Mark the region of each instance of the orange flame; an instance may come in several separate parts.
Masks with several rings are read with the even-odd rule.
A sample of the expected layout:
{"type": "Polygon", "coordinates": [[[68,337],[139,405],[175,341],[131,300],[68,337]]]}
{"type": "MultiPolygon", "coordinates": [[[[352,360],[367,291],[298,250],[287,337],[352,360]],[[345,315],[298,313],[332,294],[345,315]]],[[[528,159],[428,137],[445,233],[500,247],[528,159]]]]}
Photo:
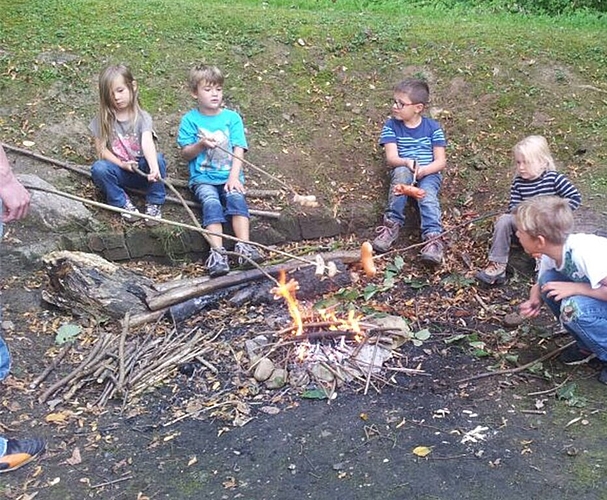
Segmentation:
{"type": "Polygon", "coordinates": [[[284,298],[287,303],[290,314],[294,322],[294,325],[296,329],[296,335],[302,334],[303,330],[303,323],[297,300],[295,297],[295,292],[299,289],[299,285],[296,280],[292,279],[287,283],[286,280],[286,274],[284,270],[281,270],[279,277],[279,286],[272,288],[271,291],[274,295],[274,299],[284,298]]]}
{"type": "MultiPolygon", "coordinates": [[[[296,292],[299,288],[298,282],[293,279],[286,281],[286,274],[284,270],[280,271],[278,286],[270,289],[276,300],[282,298],[286,301],[290,315],[293,321],[294,335],[301,335],[303,332],[303,326],[304,322],[303,318],[302,311],[296,297],[296,292]]],[[[339,330],[347,332],[352,332],[355,334],[354,339],[357,342],[363,342],[364,336],[359,321],[362,316],[357,316],[354,310],[349,311],[347,319],[338,318],[333,311],[321,310],[317,312],[324,322],[330,323],[328,329],[334,331],[339,330]]],[[[299,345],[297,350],[299,359],[303,360],[307,351],[306,342],[299,345]]]]}

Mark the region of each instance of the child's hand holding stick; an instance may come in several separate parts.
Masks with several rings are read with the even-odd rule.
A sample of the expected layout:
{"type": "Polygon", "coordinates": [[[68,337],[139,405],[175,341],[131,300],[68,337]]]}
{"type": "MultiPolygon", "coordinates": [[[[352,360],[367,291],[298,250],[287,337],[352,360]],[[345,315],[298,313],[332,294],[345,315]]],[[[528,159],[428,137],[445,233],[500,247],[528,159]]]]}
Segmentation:
{"type": "Polygon", "coordinates": [[[425,195],[425,191],[422,189],[416,186],[418,168],[417,161],[414,160],[413,169],[413,180],[410,185],[404,184],[396,184],[393,189],[393,193],[397,195],[404,195],[412,197],[418,200],[423,198],[425,195]]]}

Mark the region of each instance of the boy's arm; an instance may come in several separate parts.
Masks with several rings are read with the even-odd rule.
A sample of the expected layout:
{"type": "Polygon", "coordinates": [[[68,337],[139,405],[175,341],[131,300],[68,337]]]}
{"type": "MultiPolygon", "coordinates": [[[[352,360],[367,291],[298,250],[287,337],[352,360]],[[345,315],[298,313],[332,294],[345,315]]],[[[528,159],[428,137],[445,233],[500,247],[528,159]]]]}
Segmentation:
{"type": "Polygon", "coordinates": [[[547,294],[547,296],[557,301],[576,295],[580,295],[598,299],[596,300],[607,301],[607,277],[600,281],[600,286],[596,288],[592,288],[589,283],[577,282],[565,282],[555,281],[546,283],[541,290],[542,292],[547,294]]]}
{"type": "Polygon", "coordinates": [[[399,156],[398,151],[397,144],[392,142],[384,144],[384,149],[385,153],[387,166],[391,168],[403,167],[403,166],[413,170],[414,160],[409,158],[403,158],[399,156]]]}
{"type": "Polygon", "coordinates": [[[232,163],[229,176],[224,188],[228,191],[234,190],[244,194],[244,187],[240,180],[240,175],[242,168],[242,160],[244,157],[244,148],[236,146],[233,149],[233,155],[232,163]]]}
{"type": "Polygon", "coordinates": [[[417,178],[420,179],[428,175],[440,172],[445,168],[446,164],[446,148],[442,146],[433,146],[433,161],[425,166],[418,168],[417,178]]]}
{"type": "Polygon", "coordinates": [[[539,284],[536,283],[531,287],[528,300],[522,303],[519,307],[522,317],[535,317],[540,313],[541,307],[543,301],[541,296],[539,284]]]}

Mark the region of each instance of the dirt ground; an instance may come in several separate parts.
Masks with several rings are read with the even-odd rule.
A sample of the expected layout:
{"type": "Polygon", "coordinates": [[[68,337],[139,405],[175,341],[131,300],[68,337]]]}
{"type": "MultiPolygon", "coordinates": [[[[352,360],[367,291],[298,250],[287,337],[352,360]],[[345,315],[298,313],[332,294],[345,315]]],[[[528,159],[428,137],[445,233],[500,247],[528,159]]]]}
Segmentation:
{"type": "MultiPolygon", "coordinates": [[[[307,399],[289,389],[244,394],[247,376],[232,359],[229,349],[210,358],[219,368],[217,375],[201,369],[188,376],[175,369],[173,376],[132,408],[123,409],[118,401],[99,409],[91,404],[97,394],[93,387],[56,406],[37,403],[42,390],[68,372],[88,349],[83,345],[37,390],[28,387],[57,351],[52,342],[59,325],[86,321],[45,305],[40,296],[46,285],[44,272],[10,258],[2,262],[3,328],[14,357],[13,374],[1,389],[0,426],[8,436],[40,435],[48,440],[48,450],[40,460],[0,479],[0,496],[9,499],[147,499],[157,498],[282,499],[296,497],[323,499],[460,499],[545,499],[604,499],[607,431],[603,386],[596,381],[597,367],[594,363],[571,368],[551,359],[529,370],[465,381],[469,377],[495,369],[513,368],[506,356],[517,355],[518,366],[533,360],[568,342],[547,315],[540,321],[509,327],[503,326],[506,314],[514,312],[529,285],[528,269],[514,267],[507,285],[498,289],[479,289],[470,278],[485,249],[474,243],[487,228],[452,232],[446,266],[436,271],[416,267],[415,254],[404,249],[405,264],[398,283],[367,302],[369,307],[408,318],[414,325],[431,330],[432,336],[419,347],[407,342],[398,352],[412,366],[422,366],[425,376],[395,374],[388,383],[365,393],[360,385],[344,385],[332,401],[307,399]],[[233,412],[202,411],[191,418],[179,418],[195,397],[210,397],[221,392],[237,396],[247,409],[247,418],[236,425],[233,412]],[[480,356],[475,341],[482,341],[486,355],[480,356]],[[460,335],[461,341],[446,341],[460,335]]],[[[220,337],[236,354],[245,339],[256,335],[268,310],[260,307],[226,308],[199,320],[208,329],[229,325],[220,337]]],[[[372,220],[364,231],[371,235],[372,220]]]]}

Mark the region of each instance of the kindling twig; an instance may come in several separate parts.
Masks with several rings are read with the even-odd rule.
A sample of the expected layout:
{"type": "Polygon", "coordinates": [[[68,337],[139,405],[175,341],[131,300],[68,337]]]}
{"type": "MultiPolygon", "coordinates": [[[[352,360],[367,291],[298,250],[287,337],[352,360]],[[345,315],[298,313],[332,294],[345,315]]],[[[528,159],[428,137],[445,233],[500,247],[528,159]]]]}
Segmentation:
{"type": "Polygon", "coordinates": [[[34,389],[47,378],[50,373],[58,366],[69,351],[73,346],[73,342],[67,342],[62,348],[55,358],[54,358],[49,366],[29,385],[30,389],[34,389]]]}
{"type": "Polygon", "coordinates": [[[499,370],[491,372],[486,372],[482,373],[456,381],[456,383],[461,383],[479,379],[497,375],[504,375],[517,373],[525,370],[536,364],[544,361],[553,357],[572,345],[576,342],[572,341],[563,346],[549,352],[537,359],[523,365],[510,369],[499,370]]]}

